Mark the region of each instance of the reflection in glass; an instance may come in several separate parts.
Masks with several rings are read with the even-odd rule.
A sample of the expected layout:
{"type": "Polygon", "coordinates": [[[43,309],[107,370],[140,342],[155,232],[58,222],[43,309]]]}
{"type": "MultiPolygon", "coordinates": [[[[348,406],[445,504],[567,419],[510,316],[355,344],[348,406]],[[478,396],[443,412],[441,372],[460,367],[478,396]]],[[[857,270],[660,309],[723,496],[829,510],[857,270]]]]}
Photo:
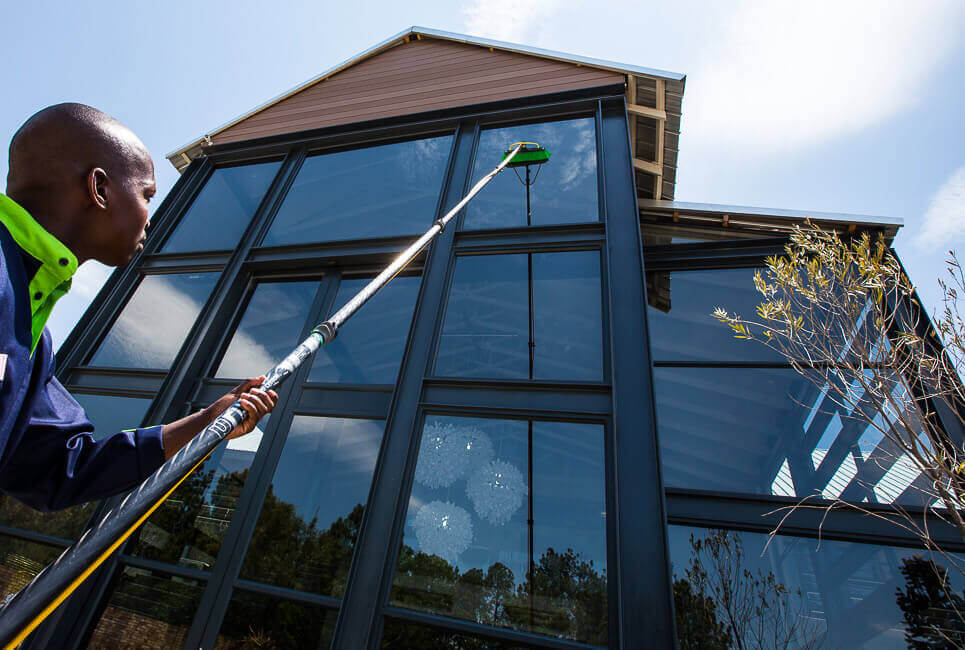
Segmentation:
{"type": "MultiPolygon", "coordinates": [[[[0,524],[71,540],[79,536],[97,504],[87,503],[56,512],[39,512],[4,494],[0,494],[0,524]]],[[[99,440],[122,430],[140,426],[151,399],[98,395],[74,392],[72,396],[81,404],[95,428],[94,438],[99,440]]]]}
{"type": "MultiPolygon", "coordinates": [[[[659,367],[654,369],[655,391],[664,482],[666,486],[799,497],[820,494],[826,498],[877,503],[922,504],[921,480],[906,456],[901,455],[861,413],[866,406],[857,395],[850,411],[791,369],[733,368],[675,368],[659,367]]],[[[893,390],[904,391],[903,383],[895,383],[893,390]]]]}
{"type": "Polygon", "coordinates": [[[296,416],[293,421],[280,459],[261,509],[258,521],[240,573],[243,578],[334,597],[342,596],[383,433],[384,421],[296,416]]]}
{"type": "Polygon", "coordinates": [[[0,600],[19,591],[29,583],[35,576],[62,553],[64,549],[52,547],[5,536],[0,536],[0,600]]]}
{"type": "Polygon", "coordinates": [[[214,646],[215,650],[246,650],[258,648],[275,649],[291,649],[329,648],[333,634],[337,612],[325,608],[244,591],[236,589],[229,604],[214,646]]]}
{"type": "MultiPolygon", "coordinates": [[[[478,179],[501,161],[503,154],[511,144],[521,141],[535,141],[551,152],[550,161],[530,171],[538,175],[530,190],[531,224],[536,225],[598,221],[596,138],[594,119],[588,118],[482,130],[471,178],[478,179]]],[[[526,189],[511,169],[496,176],[481,194],[467,206],[463,229],[474,229],[527,226],[526,189]]],[[[524,177],[525,169],[518,168],[519,175],[524,177]]]]}
{"type": "MultiPolygon", "coordinates": [[[[396,277],[352,317],[351,327],[345,328],[332,343],[322,347],[315,356],[308,381],[329,382],[390,384],[395,383],[407,338],[421,278],[417,277],[396,277]]],[[[341,281],[334,303],[336,311],[368,283],[371,279],[350,279],[341,281]]]]}
{"type": "Polygon", "coordinates": [[[263,433],[271,414],[261,419],[257,427],[250,433],[218,446],[200,468],[194,471],[140,528],[130,553],[151,559],[206,571],[212,568],[228,527],[235,511],[251,465],[263,438],[263,433]]]}
{"type": "Polygon", "coordinates": [[[393,604],[489,625],[513,628],[595,644],[607,643],[606,547],[603,430],[601,425],[429,416],[426,420],[406,518],[404,538],[391,594],[393,604]]]}
{"type": "Polygon", "coordinates": [[[163,650],[182,647],[200,600],[203,585],[197,581],[128,566],[123,571],[116,583],[107,605],[93,632],[87,647],[108,650],[119,648],[130,648],[163,650]]]}
{"type": "Polygon", "coordinates": [[[600,381],[602,377],[602,305],[599,252],[594,251],[462,256],[457,261],[435,368],[436,376],[600,381]],[[532,314],[530,310],[529,278],[532,282],[532,314]],[[530,318],[533,336],[530,340],[530,318]]]}
{"type": "MultiPolygon", "coordinates": [[[[965,605],[962,589],[965,584],[961,571],[942,555],[923,556],[916,550],[856,543],[778,536],[769,541],[766,534],[675,526],[668,527],[678,634],[681,648],[781,647],[804,648],[905,649],[905,633],[915,633],[929,647],[963,647],[965,629],[960,613],[965,605]]],[[[955,563],[965,559],[953,556],[955,563]]]]}
{"type": "Polygon", "coordinates": [[[425,231],[433,221],[451,146],[451,135],[312,156],[304,162],[262,245],[282,245],[416,234],[425,231]]]}
{"type": "Polygon", "coordinates": [[[258,284],[251,298],[215,375],[217,377],[245,378],[260,375],[276,365],[298,344],[318,286],[317,280],[298,282],[263,282],[258,284]]]}
{"type": "Polygon", "coordinates": [[[177,253],[207,250],[233,249],[240,239],[282,162],[273,162],[218,169],[214,171],[162,249],[163,253],[177,253]]]}
{"type": "Polygon", "coordinates": [[[218,277],[218,273],[190,273],[145,276],[133,296],[125,306],[89,362],[93,366],[123,367],[165,370],[169,368],[208,297],[218,277]]]}
{"type": "Polygon", "coordinates": [[[732,331],[711,316],[716,307],[723,306],[730,312],[749,317],[756,316],[756,309],[762,298],[754,286],[754,268],[697,271],[647,272],[649,310],[648,316],[653,361],[783,361],[783,357],[763,345],[735,338],[732,331]]]}
{"type": "Polygon", "coordinates": [[[753,239],[774,238],[785,236],[786,232],[750,229],[750,228],[725,227],[710,225],[690,225],[679,223],[669,223],[662,219],[641,216],[643,247],[668,245],[753,239]]]}
{"type": "Polygon", "coordinates": [[[527,276],[528,257],[524,254],[491,256],[466,256],[457,258],[435,370],[435,375],[446,376],[501,378],[529,378],[529,318],[527,276]]]}
{"type": "Polygon", "coordinates": [[[596,250],[579,252],[541,253],[532,255],[534,350],[533,379],[571,380],[575,379],[602,380],[602,312],[600,256],[596,250]]]}
{"type": "Polygon", "coordinates": [[[436,649],[443,650],[454,648],[462,650],[523,650],[523,647],[499,641],[450,632],[441,629],[425,627],[392,619],[386,618],[382,640],[382,649],[387,650],[436,649]]]}

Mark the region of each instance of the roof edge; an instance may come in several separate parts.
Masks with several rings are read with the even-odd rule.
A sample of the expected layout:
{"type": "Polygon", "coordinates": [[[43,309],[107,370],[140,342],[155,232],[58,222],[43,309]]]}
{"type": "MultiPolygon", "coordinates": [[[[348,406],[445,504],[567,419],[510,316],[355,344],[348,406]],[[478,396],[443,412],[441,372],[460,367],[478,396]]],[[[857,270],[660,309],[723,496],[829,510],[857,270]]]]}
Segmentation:
{"type": "Polygon", "coordinates": [[[822,221],[881,226],[889,228],[901,228],[904,224],[904,219],[897,217],[892,217],[798,210],[761,208],[761,207],[697,203],[668,200],[638,199],[639,209],[661,209],[671,211],[717,213],[721,214],[798,219],[805,219],[809,218],[822,221]]]}

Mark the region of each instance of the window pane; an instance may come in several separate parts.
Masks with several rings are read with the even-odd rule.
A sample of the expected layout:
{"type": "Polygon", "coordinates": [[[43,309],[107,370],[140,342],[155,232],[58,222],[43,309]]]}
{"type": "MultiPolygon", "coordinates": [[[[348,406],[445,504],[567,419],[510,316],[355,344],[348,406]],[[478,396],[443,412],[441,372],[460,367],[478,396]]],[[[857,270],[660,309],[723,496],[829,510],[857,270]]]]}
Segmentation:
{"type": "MultiPolygon", "coordinates": [[[[965,646],[965,634],[959,613],[964,603],[961,594],[965,583],[961,572],[944,557],[917,550],[847,542],[778,536],[744,532],[669,526],[669,537],[678,635],[681,648],[772,647],[803,648],[903,649],[909,647],[904,635],[914,632],[922,647],[947,648],[965,646]],[[723,594],[736,595],[729,606],[723,594]],[[907,620],[923,621],[922,625],[909,626],[907,620]],[[703,586],[696,576],[703,574],[703,586]]],[[[960,564],[965,558],[951,556],[960,564]]]]}
{"type": "Polygon", "coordinates": [[[647,273],[649,307],[648,312],[652,354],[654,361],[710,360],[715,361],[783,361],[782,356],[759,343],[735,338],[731,329],[715,320],[711,313],[719,306],[746,317],[756,317],[756,307],[763,299],[754,286],[754,268],[699,271],[657,272],[647,273]]]}
{"type": "Polygon", "coordinates": [[[507,627],[596,644],[607,643],[606,551],[603,426],[591,424],[573,424],[430,416],[426,420],[405,526],[405,535],[392,591],[392,602],[401,606],[500,627],[507,627]]]}
{"type": "Polygon", "coordinates": [[[304,162],[262,245],[302,244],[315,242],[393,236],[422,233],[433,221],[451,147],[451,135],[314,156],[304,162]]]}
{"type": "Polygon", "coordinates": [[[600,257],[597,251],[533,254],[533,292],[534,314],[534,379],[572,380],[577,379],[602,380],[602,314],[600,268],[600,257]]]}
{"type": "Polygon", "coordinates": [[[265,373],[282,360],[298,343],[318,287],[318,280],[299,282],[266,282],[258,284],[250,300],[215,376],[220,377],[245,378],[265,373]]]}
{"type": "MultiPolygon", "coordinates": [[[[594,118],[570,120],[482,130],[472,176],[474,181],[495,168],[511,144],[521,141],[536,141],[552,154],[548,163],[531,168],[530,204],[532,225],[586,222],[598,220],[596,139],[594,118]]],[[[464,229],[473,229],[527,226],[526,189],[520,179],[525,179],[525,168],[506,170],[495,177],[480,194],[467,206],[464,229]]]]}
{"type": "Polygon", "coordinates": [[[18,592],[30,582],[35,576],[62,553],[64,549],[52,547],[5,536],[0,536],[0,600],[9,595],[18,592]]]}
{"type": "Polygon", "coordinates": [[[187,274],[153,275],[144,277],[133,296],[124,308],[89,362],[93,366],[144,368],[165,370],[169,368],[208,297],[218,277],[218,273],[191,273],[187,274]]]}
{"type": "MultiPolygon", "coordinates": [[[[666,486],[799,497],[820,494],[827,498],[878,503],[921,504],[924,485],[909,458],[893,447],[860,411],[868,407],[866,400],[850,411],[791,369],[685,368],[656,368],[654,372],[663,476],[666,486]]],[[[904,387],[897,383],[893,388],[897,395],[904,387]]]]}
{"type": "MultiPolygon", "coordinates": [[[[45,534],[66,539],[75,539],[81,532],[96,506],[96,502],[80,505],[56,512],[45,513],[37,511],[4,494],[0,494],[0,525],[4,525],[45,534]]],[[[81,404],[95,428],[94,437],[99,440],[122,430],[139,426],[150,403],[150,399],[88,394],[75,392],[71,395],[81,404]]]]}
{"type": "Polygon", "coordinates": [[[280,161],[266,163],[219,169],[214,171],[162,249],[163,253],[176,253],[207,250],[234,249],[248,225],[270,184],[281,165],[280,161]]]}
{"type": "Polygon", "coordinates": [[[211,455],[151,516],[138,531],[131,554],[205,571],[211,570],[237,505],[255,455],[263,439],[263,432],[271,415],[263,418],[251,433],[218,446],[211,455]]]}
{"type": "Polygon", "coordinates": [[[241,577],[285,587],[337,597],[342,595],[377,458],[385,422],[378,420],[345,419],[296,416],[264,502],[241,571],[241,577]]]}
{"type": "Polygon", "coordinates": [[[115,585],[106,608],[96,626],[87,647],[109,650],[120,648],[131,648],[164,650],[183,647],[192,620],[199,604],[203,586],[201,582],[128,566],[123,571],[115,585]]]}
{"type": "Polygon", "coordinates": [[[214,647],[218,650],[246,650],[258,648],[275,649],[289,648],[308,649],[312,648],[325,649],[330,646],[337,615],[336,611],[321,607],[243,591],[235,590],[228,607],[214,647]]]}
{"type": "MultiPolygon", "coordinates": [[[[420,277],[396,277],[354,315],[349,326],[340,331],[337,338],[330,344],[323,346],[316,354],[309,377],[309,381],[328,382],[392,384],[396,381],[410,326],[421,279],[420,277]]],[[[341,307],[368,283],[370,279],[350,279],[341,282],[334,304],[336,309],[341,307]]]]}
{"type": "Polygon", "coordinates": [[[529,319],[527,277],[527,254],[478,256],[458,257],[435,369],[436,375],[445,376],[500,378],[529,378],[529,319]]]}
{"type": "Polygon", "coordinates": [[[386,619],[384,629],[382,641],[382,648],[386,650],[408,650],[416,648],[424,650],[447,650],[452,648],[478,650],[521,650],[525,647],[511,644],[504,642],[481,638],[418,625],[392,619],[386,619]]]}
{"type": "Polygon", "coordinates": [[[787,232],[729,226],[699,225],[681,224],[670,222],[668,218],[650,217],[642,217],[642,234],[644,247],[674,244],[682,244],[772,238],[786,236],[787,232]]]}

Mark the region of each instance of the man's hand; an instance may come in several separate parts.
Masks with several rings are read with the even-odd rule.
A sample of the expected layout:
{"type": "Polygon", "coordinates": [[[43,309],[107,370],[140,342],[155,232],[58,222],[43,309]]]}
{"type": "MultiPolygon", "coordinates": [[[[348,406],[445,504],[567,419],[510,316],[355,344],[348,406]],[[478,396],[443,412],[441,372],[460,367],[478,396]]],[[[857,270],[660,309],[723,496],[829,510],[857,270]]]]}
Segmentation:
{"type": "Polygon", "coordinates": [[[225,439],[233,439],[250,432],[254,429],[261,417],[269,413],[276,406],[278,397],[274,390],[266,391],[256,388],[265,380],[264,376],[248,379],[205,409],[164,426],[162,432],[165,457],[165,461],[169,459],[179,450],[237,400],[241,400],[241,405],[248,414],[247,418],[227,435],[225,439]]]}

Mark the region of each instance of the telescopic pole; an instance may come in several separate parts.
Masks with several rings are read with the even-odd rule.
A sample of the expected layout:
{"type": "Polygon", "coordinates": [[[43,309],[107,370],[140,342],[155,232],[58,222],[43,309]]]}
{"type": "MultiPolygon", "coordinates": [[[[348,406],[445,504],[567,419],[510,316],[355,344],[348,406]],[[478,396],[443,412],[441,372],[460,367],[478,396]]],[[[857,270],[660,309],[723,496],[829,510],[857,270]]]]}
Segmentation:
{"type": "MultiPolygon", "coordinates": [[[[208,456],[227,435],[246,418],[247,414],[237,400],[225,411],[99,521],[57,559],[49,565],[0,610],[0,641],[6,650],[15,648],[121,545],[208,456]]],[[[411,262],[447,225],[460,210],[523,149],[524,143],[518,143],[494,169],[478,181],[460,201],[330,318],[315,327],[305,340],[267,374],[261,387],[265,390],[277,388],[323,345],[332,342],[340,327],[363,305],[411,262]]]]}

